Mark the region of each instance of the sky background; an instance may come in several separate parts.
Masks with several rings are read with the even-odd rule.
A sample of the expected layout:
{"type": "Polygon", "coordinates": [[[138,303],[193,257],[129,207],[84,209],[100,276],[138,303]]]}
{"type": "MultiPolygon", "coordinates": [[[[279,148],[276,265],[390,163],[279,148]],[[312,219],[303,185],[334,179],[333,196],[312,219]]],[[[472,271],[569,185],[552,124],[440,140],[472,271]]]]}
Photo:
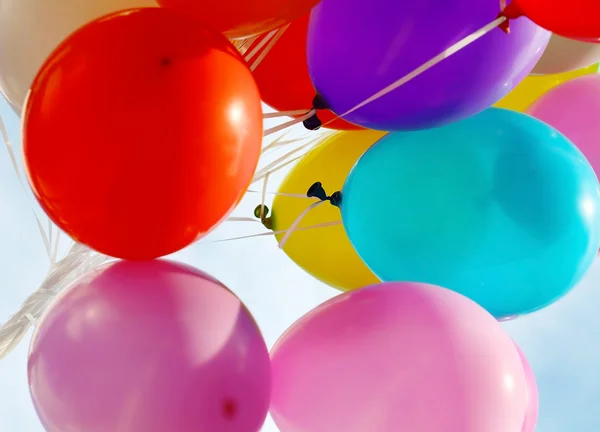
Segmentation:
{"type": "MultiPolygon", "coordinates": [[[[584,280],[565,298],[556,304],[529,316],[504,325],[528,357],[537,377],[540,394],[540,417],[537,432],[600,432],[600,315],[598,311],[600,304],[600,263],[597,259],[584,280]]],[[[270,348],[287,327],[309,310],[338,293],[314,279],[299,268],[278,248],[274,238],[267,236],[231,242],[194,245],[170,257],[204,270],[222,281],[244,301],[254,315],[270,348]]],[[[32,197],[21,188],[3,144],[0,151],[0,321],[5,321],[40,284],[49,268],[48,259],[31,208],[37,207],[32,197]]],[[[26,363],[29,340],[29,336],[5,359],[0,361],[0,432],[43,432],[30,400],[26,375],[26,363]]],[[[248,222],[230,222],[222,225],[210,238],[220,239],[264,232],[261,225],[248,222]]],[[[4,101],[0,99],[0,113],[6,124],[16,151],[20,151],[19,120],[4,101]]],[[[249,194],[233,215],[250,217],[260,199],[259,194],[249,194]]],[[[276,175],[269,180],[269,191],[275,191],[283,175],[276,175]]],[[[269,420],[262,432],[276,432],[277,428],[269,420]]],[[[297,133],[304,133],[300,126],[297,133]]]]}

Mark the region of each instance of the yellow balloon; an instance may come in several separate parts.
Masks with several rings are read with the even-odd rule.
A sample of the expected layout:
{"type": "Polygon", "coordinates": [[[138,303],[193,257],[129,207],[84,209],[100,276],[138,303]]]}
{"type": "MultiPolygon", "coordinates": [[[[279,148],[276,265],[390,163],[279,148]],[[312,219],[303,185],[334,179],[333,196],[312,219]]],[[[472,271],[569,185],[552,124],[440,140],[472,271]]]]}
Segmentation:
{"type": "Polygon", "coordinates": [[[538,99],[553,88],[565,82],[581,76],[598,73],[600,65],[596,64],[589,67],[559,74],[545,75],[531,75],[527,77],[505,97],[493,106],[521,112],[524,112],[538,99]]]}
{"type": "MultiPolygon", "coordinates": [[[[314,198],[288,196],[284,194],[305,195],[314,182],[321,182],[328,194],[341,190],[348,174],[356,162],[372,144],[384,136],[386,132],[372,131],[361,131],[339,132],[325,140],[300,160],[283,181],[274,200],[271,214],[268,220],[270,228],[276,231],[288,230],[301,213],[314,202],[314,198]]],[[[343,291],[355,289],[380,282],[378,278],[370,271],[355,251],[341,224],[333,226],[294,231],[289,237],[284,245],[283,250],[297,265],[316,278],[333,287],[343,291]]],[[[301,221],[297,228],[316,226],[323,223],[341,221],[340,210],[326,202],[309,212],[301,221]]],[[[285,234],[278,234],[276,239],[280,242],[285,234]]]]}

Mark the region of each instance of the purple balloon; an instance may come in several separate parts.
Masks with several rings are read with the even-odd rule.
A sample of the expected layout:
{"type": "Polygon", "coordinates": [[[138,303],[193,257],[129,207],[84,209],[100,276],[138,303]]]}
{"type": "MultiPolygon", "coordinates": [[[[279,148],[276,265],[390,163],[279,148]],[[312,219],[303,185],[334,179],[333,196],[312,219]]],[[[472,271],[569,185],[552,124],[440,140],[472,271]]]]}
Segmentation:
{"type": "MultiPolygon", "coordinates": [[[[323,0],[312,10],[308,34],[308,62],[310,75],[318,93],[336,114],[343,114],[495,19],[499,12],[499,0],[323,0]]],[[[511,22],[509,35],[497,28],[463,49],[387,95],[344,117],[348,121],[367,128],[382,130],[416,130],[441,126],[473,115],[496,103],[529,74],[540,57],[550,38],[550,33],[524,18],[511,22]]]]}
{"type": "Polygon", "coordinates": [[[253,318],[238,298],[218,281],[199,270],[169,261],[158,260],[146,262],[117,262],[91,272],[78,281],[52,305],[34,333],[28,364],[29,383],[34,404],[46,431],[51,432],[81,431],[86,432],[256,432],[260,430],[268,411],[271,389],[271,368],[268,350],[253,318]]]}

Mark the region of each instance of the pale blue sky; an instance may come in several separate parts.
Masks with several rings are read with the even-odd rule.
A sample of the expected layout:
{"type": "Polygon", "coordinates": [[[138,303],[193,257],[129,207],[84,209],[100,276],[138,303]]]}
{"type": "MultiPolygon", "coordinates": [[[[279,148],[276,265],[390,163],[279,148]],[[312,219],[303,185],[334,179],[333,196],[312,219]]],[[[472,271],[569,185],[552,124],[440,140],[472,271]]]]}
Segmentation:
{"type": "MultiPolygon", "coordinates": [[[[541,416],[537,432],[600,432],[600,312],[600,262],[596,261],[586,278],[571,294],[557,304],[535,314],[505,326],[527,355],[537,376],[541,401],[541,416]]],[[[227,243],[197,244],[175,255],[175,259],[191,264],[217,277],[242,298],[256,318],[270,347],[285,329],[308,310],[337,293],[304,273],[279,250],[273,237],[263,237],[227,243]]],[[[31,210],[35,201],[20,188],[4,146],[0,150],[0,276],[0,320],[4,321],[41,282],[48,268],[48,261],[31,210]]],[[[0,432],[43,432],[29,398],[26,376],[27,339],[0,364],[0,432]]],[[[262,232],[260,225],[245,222],[225,223],[214,235],[215,239],[262,232]]],[[[0,114],[5,121],[17,150],[20,144],[18,119],[2,99],[0,100],[0,114]]],[[[259,203],[259,195],[247,196],[235,216],[251,216],[253,208],[259,203]]],[[[263,432],[277,432],[276,427],[267,422],[263,432]]],[[[268,189],[275,191],[276,180],[268,189]]]]}

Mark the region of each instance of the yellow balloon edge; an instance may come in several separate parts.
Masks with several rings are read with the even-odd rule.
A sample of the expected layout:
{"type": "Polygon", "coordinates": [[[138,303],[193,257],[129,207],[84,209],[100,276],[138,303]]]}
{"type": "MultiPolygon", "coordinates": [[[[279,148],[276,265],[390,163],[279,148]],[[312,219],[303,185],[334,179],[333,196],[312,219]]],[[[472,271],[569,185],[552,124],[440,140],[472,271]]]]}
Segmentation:
{"type": "MultiPolygon", "coordinates": [[[[374,144],[387,133],[368,130],[366,131],[348,131],[338,132],[326,138],[303,157],[284,179],[273,202],[271,216],[273,231],[283,231],[288,229],[296,219],[316,199],[285,196],[280,194],[292,194],[305,195],[311,185],[319,180],[328,194],[342,189],[347,176],[360,157],[374,144]]],[[[341,291],[349,291],[381,282],[369,269],[354,249],[342,225],[295,231],[290,235],[283,248],[284,252],[301,268],[320,281],[341,291]]],[[[307,213],[297,228],[305,228],[328,222],[341,221],[341,214],[339,209],[326,202],[307,213]]],[[[276,238],[279,243],[285,234],[277,234],[276,238]]]]}

